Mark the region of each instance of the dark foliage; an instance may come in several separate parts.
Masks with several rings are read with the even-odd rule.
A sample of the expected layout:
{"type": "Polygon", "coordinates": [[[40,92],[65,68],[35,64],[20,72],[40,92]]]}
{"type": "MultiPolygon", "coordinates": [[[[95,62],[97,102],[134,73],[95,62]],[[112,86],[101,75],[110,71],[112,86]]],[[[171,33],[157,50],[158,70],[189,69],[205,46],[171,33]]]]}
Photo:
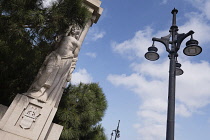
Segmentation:
{"type": "Polygon", "coordinates": [[[104,94],[103,93],[101,88],[95,83],[87,84],[83,84],[81,83],[77,86],[73,85],[69,85],[69,86],[64,93],[63,97],[62,97],[60,105],[54,121],[64,126],[64,131],[63,131],[61,136],[61,140],[106,140],[106,138],[104,134],[103,129],[99,123],[101,121],[107,107],[107,102],[104,94]]]}

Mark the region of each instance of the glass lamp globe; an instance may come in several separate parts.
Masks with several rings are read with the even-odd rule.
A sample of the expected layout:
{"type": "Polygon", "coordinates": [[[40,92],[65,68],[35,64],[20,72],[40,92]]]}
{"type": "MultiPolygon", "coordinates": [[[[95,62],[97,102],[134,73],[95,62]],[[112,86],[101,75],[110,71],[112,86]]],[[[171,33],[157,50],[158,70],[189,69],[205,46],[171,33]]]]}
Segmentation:
{"type": "Polygon", "coordinates": [[[202,48],[199,46],[198,45],[198,41],[193,39],[190,39],[190,40],[186,42],[186,46],[183,51],[185,55],[190,56],[195,56],[201,53],[202,52],[202,48]]]}
{"type": "Polygon", "coordinates": [[[158,49],[154,46],[152,46],[148,48],[148,52],[145,54],[145,58],[151,61],[154,61],[159,59],[159,54],[157,53],[158,49]]]}
{"type": "Polygon", "coordinates": [[[183,74],[184,72],[181,68],[181,64],[177,62],[176,63],[176,76],[179,76],[183,74]]]}

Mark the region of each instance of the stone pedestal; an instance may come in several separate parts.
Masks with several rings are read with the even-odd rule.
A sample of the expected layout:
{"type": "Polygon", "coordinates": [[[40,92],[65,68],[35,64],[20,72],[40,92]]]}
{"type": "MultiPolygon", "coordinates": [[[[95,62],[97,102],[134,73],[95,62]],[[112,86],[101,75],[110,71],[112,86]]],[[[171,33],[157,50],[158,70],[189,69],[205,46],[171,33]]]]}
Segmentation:
{"type": "Polygon", "coordinates": [[[58,140],[63,128],[62,126],[52,123],[52,121],[57,110],[57,108],[49,104],[27,97],[28,96],[18,94],[10,106],[7,110],[0,122],[0,138],[2,138],[2,140],[14,140],[10,138],[17,137],[21,138],[19,139],[36,140],[52,140],[51,135],[52,134],[56,140],[58,140]]]}

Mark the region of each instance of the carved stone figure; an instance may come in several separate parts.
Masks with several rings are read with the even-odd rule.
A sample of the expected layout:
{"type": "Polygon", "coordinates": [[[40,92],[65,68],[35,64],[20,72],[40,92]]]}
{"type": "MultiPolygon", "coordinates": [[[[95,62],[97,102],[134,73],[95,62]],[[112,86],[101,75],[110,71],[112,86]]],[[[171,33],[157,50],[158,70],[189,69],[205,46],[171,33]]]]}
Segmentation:
{"type": "Polygon", "coordinates": [[[33,83],[26,94],[26,95],[42,101],[46,102],[51,95],[53,97],[57,95],[55,94],[60,94],[61,91],[62,93],[62,88],[66,87],[66,82],[70,80],[71,78],[71,74],[73,70],[75,67],[75,60],[77,59],[81,43],[78,40],[80,31],[72,28],[69,36],[62,37],[62,38],[58,45],[58,48],[47,56],[41,68],[40,69],[38,74],[33,83]]]}

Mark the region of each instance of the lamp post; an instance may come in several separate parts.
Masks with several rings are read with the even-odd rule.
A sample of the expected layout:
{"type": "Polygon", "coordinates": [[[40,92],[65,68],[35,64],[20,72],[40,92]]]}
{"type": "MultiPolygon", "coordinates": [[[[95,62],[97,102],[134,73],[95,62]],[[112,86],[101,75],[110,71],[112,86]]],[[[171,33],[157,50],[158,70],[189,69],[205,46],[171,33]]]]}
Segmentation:
{"type": "Polygon", "coordinates": [[[202,52],[202,48],[198,45],[198,41],[193,39],[194,30],[193,32],[192,30],[187,33],[183,33],[179,34],[178,31],[178,27],[176,24],[176,15],[178,12],[178,10],[174,8],[171,13],[173,14],[172,23],[172,25],[169,30],[170,34],[166,36],[159,38],[152,38],[153,43],[151,47],[148,48],[148,52],[145,54],[145,58],[151,61],[155,61],[155,60],[159,59],[159,54],[157,53],[158,49],[155,47],[154,42],[156,41],[162,43],[165,47],[169,55],[168,56],[170,60],[169,72],[169,76],[168,97],[168,103],[167,118],[166,139],[167,140],[174,140],[174,134],[175,114],[175,88],[176,76],[182,75],[183,74],[183,70],[181,69],[181,65],[182,64],[178,63],[177,57],[178,59],[178,52],[180,48],[182,42],[186,37],[191,36],[190,40],[186,42],[186,46],[183,51],[185,55],[190,56],[195,56],[201,53],[202,52]]]}
{"type": "Polygon", "coordinates": [[[118,123],[117,129],[113,130],[111,134],[111,139],[109,140],[112,140],[113,132],[115,132],[115,140],[120,137],[120,133],[119,129],[120,119],[118,123]]]}

